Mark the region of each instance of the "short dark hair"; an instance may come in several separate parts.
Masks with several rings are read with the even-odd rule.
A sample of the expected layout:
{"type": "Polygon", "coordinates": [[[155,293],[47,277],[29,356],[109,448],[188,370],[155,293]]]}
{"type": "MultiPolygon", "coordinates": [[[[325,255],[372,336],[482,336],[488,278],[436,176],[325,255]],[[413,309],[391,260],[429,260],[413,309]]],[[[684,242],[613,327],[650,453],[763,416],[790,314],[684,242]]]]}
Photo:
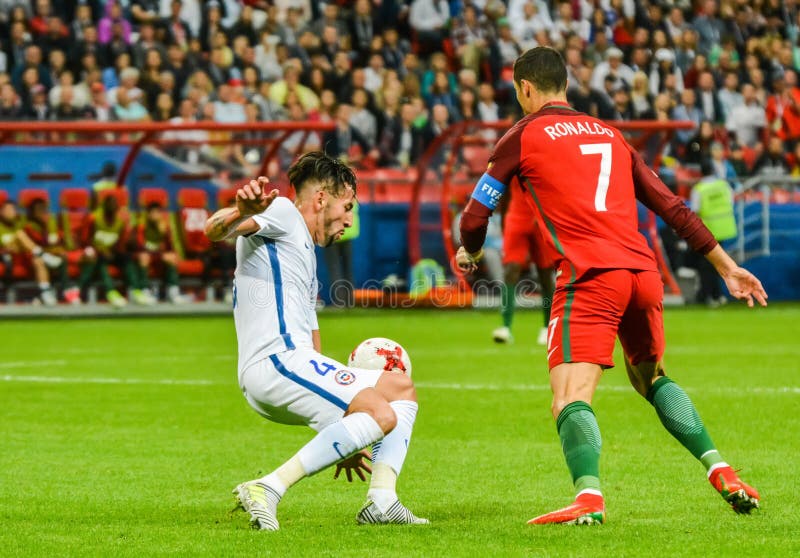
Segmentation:
{"type": "Polygon", "coordinates": [[[304,155],[288,169],[288,179],[298,194],[307,186],[316,182],[320,184],[323,190],[336,197],[340,197],[348,187],[352,188],[355,194],[357,184],[357,180],[354,172],[350,167],[338,160],[320,151],[314,151],[304,155]]]}
{"type": "Polygon", "coordinates": [[[514,81],[519,85],[523,79],[530,82],[536,89],[542,92],[562,92],[566,87],[567,77],[566,66],[560,53],[553,48],[540,46],[530,49],[518,57],[514,64],[514,81]]]}

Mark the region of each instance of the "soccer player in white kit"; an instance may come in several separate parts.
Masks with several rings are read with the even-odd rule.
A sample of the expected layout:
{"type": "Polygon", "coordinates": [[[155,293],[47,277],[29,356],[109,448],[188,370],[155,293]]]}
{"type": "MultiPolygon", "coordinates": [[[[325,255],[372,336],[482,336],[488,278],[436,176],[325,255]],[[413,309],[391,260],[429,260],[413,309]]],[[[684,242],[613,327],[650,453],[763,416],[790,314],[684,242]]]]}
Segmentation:
{"type": "Polygon", "coordinates": [[[318,434],[280,467],[263,478],[241,483],[233,490],[238,502],[250,515],[252,525],[265,530],[278,530],[277,506],[287,489],[304,478],[338,462],[336,476],[344,469],[349,479],[354,471],[364,480],[363,470],[371,471],[362,458],[370,456],[363,449],[381,440],[372,450],[373,471],[366,502],[355,518],[360,523],[390,523],[423,524],[429,520],[418,518],[399,502],[395,485],[405,459],[418,407],[413,382],[403,373],[350,368],[320,353],[320,335],[315,309],[317,290],[315,245],[327,246],[336,241],[352,223],[357,178],[349,167],[323,153],[315,152],[302,156],[287,172],[297,196],[294,203],[270,189],[265,176],[252,181],[237,191],[236,206],[219,210],[207,220],[206,234],[213,242],[237,236],[237,263],[234,287],[234,316],[238,341],[238,381],[248,403],[260,414],[273,422],[311,426],[318,434]]]}

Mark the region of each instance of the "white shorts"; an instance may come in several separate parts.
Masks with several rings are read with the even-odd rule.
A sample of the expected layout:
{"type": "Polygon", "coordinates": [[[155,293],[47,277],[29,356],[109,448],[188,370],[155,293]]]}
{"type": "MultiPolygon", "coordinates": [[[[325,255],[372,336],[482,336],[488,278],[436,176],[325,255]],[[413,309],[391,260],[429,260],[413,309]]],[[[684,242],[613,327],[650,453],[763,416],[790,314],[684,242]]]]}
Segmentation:
{"type": "Polygon", "coordinates": [[[353,398],[362,390],[374,387],[383,371],[351,368],[308,348],[298,348],[270,356],[248,367],[241,375],[240,386],[247,401],[259,414],[274,422],[285,424],[300,424],[307,425],[318,431],[343,417],[353,398]]]}

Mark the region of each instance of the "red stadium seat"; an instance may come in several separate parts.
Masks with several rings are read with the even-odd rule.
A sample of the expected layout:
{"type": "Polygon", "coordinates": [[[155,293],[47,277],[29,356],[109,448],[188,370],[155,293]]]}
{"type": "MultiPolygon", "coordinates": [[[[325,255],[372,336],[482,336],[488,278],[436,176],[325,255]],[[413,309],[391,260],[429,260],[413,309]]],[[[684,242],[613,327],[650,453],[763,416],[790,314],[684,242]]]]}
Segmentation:
{"type": "MultiPolygon", "coordinates": [[[[75,188],[68,188],[61,191],[59,201],[61,210],[59,220],[61,229],[67,250],[73,250],[80,247],[80,240],[81,228],[86,216],[89,211],[90,199],[89,191],[85,189],[75,188]]],[[[70,263],[77,263],[71,260],[70,263]]]]}
{"type": "Polygon", "coordinates": [[[181,188],[178,192],[178,206],[182,208],[207,208],[208,204],[208,197],[206,191],[198,188],[181,188]]]}
{"type": "Polygon", "coordinates": [[[178,252],[182,255],[177,267],[179,275],[199,277],[203,274],[204,268],[202,260],[195,257],[211,249],[211,243],[204,233],[205,223],[210,215],[208,208],[208,196],[204,190],[195,188],[181,188],[178,193],[178,202],[179,210],[177,214],[177,228],[182,249],[178,252]],[[190,259],[183,259],[187,254],[190,259]]]}
{"type": "Polygon", "coordinates": [[[488,147],[480,145],[465,145],[462,150],[464,160],[468,171],[471,176],[481,176],[486,170],[488,160],[491,154],[491,149],[488,147]]]}
{"type": "Polygon", "coordinates": [[[49,194],[47,190],[41,189],[30,188],[28,189],[23,189],[19,192],[18,201],[19,207],[25,209],[36,199],[44,199],[49,205],[49,194]]]}
{"type": "Polygon", "coordinates": [[[62,210],[77,211],[88,211],[90,203],[90,195],[88,189],[76,188],[66,188],[60,191],[59,204],[62,210]]]}
{"type": "Polygon", "coordinates": [[[4,203],[9,197],[7,192],[4,190],[0,190],[0,204],[4,203]]]}
{"type": "Polygon", "coordinates": [[[167,191],[162,188],[143,188],[139,191],[138,202],[139,207],[143,209],[154,203],[158,203],[160,207],[165,208],[169,207],[169,196],[167,191]]]}

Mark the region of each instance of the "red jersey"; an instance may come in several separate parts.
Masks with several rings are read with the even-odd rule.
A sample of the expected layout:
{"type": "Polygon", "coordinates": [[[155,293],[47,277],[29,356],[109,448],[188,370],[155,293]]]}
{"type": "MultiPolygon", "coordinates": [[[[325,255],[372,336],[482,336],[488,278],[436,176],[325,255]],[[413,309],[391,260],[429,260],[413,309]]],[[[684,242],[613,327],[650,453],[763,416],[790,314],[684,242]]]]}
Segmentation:
{"type": "Polygon", "coordinates": [[[537,215],[525,198],[519,184],[518,179],[514,175],[511,182],[510,187],[506,194],[509,198],[504,217],[504,227],[511,225],[533,227],[537,219],[537,215]]]}
{"type": "Polygon", "coordinates": [[[665,186],[624,139],[620,131],[601,121],[559,103],[546,105],[541,110],[522,119],[502,137],[491,154],[487,171],[480,180],[462,218],[461,224],[462,242],[470,254],[479,251],[485,236],[485,222],[514,177],[518,177],[520,185],[518,191],[540,216],[559,255],[559,265],[567,261],[572,281],[593,269],[657,270],[656,262],[644,236],[638,231],[637,198],[659,215],[697,250],[706,254],[717,244],[708,230],[686,205],[665,186]]]}

